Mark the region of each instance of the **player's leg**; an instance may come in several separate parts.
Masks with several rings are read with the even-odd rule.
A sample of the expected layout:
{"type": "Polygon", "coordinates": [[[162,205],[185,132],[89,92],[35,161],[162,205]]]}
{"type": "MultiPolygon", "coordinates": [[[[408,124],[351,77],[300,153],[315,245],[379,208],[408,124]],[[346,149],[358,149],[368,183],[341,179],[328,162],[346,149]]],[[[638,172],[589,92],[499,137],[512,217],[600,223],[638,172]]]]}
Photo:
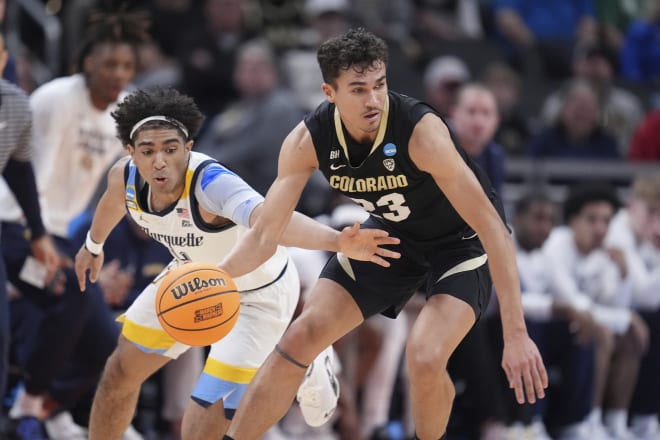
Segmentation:
{"type": "Polygon", "coordinates": [[[438,439],[445,433],[455,393],[455,389],[446,369],[448,359],[475,322],[474,310],[465,302],[455,297],[447,295],[433,295],[427,302],[414,324],[406,347],[406,364],[410,378],[410,389],[413,415],[417,434],[420,439],[438,439]]]}
{"type": "MultiPolygon", "coordinates": [[[[93,401],[89,427],[89,440],[110,440],[119,439],[129,425],[134,413],[141,386],[146,379],[170,360],[185,352],[189,347],[174,340],[162,329],[155,311],[155,300],[159,283],[158,281],[147,286],[131,305],[121,319],[123,323],[122,332],[117,347],[107,362],[93,401]]],[[[155,278],[163,280],[161,276],[155,278]]]]}
{"type": "Polygon", "coordinates": [[[252,381],[242,401],[229,429],[229,436],[243,440],[260,438],[286,413],[307,370],[308,365],[327,347],[361,323],[363,319],[362,312],[348,292],[335,282],[327,279],[320,279],[314,288],[300,316],[291,325],[279,343],[275,352],[271,353],[252,381]]]}
{"type": "Polygon", "coordinates": [[[119,439],[130,423],[133,417],[141,385],[148,377],[168,362],[170,358],[157,354],[144,352],[121,335],[117,348],[110,357],[107,362],[93,401],[89,427],[89,440],[110,440],[119,439]]]}
{"type": "Polygon", "coordinates": [[[222,437],[232,417],[250,382],[265,359],[280,339],[290,322],[299,299],[300,283],[295,267],[290,261],[287,268],[277,281],[262,289],[242,293],[240,314],[236,324],[229,334],[212,346],[202,374],[192,394],[192,398],[184,415],[182,430],[184,440],[203,440],[222,437]]]}
{"type": "MultiPolygon", "coordinates": [[[[410,398],[417,436],[423,440],[431,439],[436,440],[445,434],[455,393],[453,383],[447,371],[447,364],[451,355],[471,328],[487,305],[490,297],[492,285],[487,267],[482,257],[459,259],[452,265],[445,265],[453,268],[441,274],[430,274],[427,288],[430,296],[418,316],[411,330],[406,349],[406,364],[410,380],[410,398]],[[468,270],[472,266],[481,263],[476,269],[468,270]]],[[[440,253],[434,256],[441,261],[445,257],[440,253]]]]}

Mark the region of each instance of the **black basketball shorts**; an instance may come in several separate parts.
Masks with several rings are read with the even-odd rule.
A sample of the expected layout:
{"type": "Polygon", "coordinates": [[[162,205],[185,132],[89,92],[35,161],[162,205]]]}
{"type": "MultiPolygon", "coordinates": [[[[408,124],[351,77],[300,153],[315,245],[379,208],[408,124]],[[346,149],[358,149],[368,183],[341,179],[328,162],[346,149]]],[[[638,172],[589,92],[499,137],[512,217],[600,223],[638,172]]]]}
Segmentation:
{"type": "MultiPolygon", "coordinates": [[[[485,253],[478,239],[474,239],[439,247],[429,252],[424,252],[422,259],[419,252],[407,252],[403,237],[401,246],[391,247],[402,253],[401,259],[390,259],[391,266],[387,268],[370,262],[351,260],[340,254],[334,255],[325,266],[320,277],[333,280],[346,289],[353,298],[360,309],[365,319],[380,312],[389,317],[395,317],[416,291],[425,294],[427,298],[437,294],[448,294],[464,301],[473,308],[477,320],[486,309],[492,290],[492,283],[485,253]]],[[[363,227],[373,226],[368,224],[363,227]]]]}

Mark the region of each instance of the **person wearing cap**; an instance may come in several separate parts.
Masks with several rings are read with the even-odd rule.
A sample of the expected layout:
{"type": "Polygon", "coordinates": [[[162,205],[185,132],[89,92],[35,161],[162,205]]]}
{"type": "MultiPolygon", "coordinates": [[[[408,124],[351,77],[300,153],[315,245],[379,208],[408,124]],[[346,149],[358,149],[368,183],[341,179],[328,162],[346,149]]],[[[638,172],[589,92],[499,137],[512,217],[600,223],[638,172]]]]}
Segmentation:
{"type": "Polygon", "coordinates": [[[605,241],[607,246],[621,248],[626,260],[632,287],[632,304],[649,328],[649,349],[641,364],[637,384],[629,410],[632,432],[640,439],[648,440],[660,438],[660,428],[658,418],[660,411],[658,396],[660,392],[660,379],[658,375],[660,368],[660,177],[656,174],[640,174],[633,180],[631,193],[626,206],[618,211],[612,220],[605,241]]]}
{"type": "Polygon", "coordinates": [[[469,69],[464,61],[457,57],[452,55],[445,55],[433,59],[428,65],[425,70],[423,79],[425,94],[425,98],[428,104],[432,105],[441,117],[449,117],[451,114],[456,103],[458,89],[463,84],[469,80],[471,75],[469,69]]]}

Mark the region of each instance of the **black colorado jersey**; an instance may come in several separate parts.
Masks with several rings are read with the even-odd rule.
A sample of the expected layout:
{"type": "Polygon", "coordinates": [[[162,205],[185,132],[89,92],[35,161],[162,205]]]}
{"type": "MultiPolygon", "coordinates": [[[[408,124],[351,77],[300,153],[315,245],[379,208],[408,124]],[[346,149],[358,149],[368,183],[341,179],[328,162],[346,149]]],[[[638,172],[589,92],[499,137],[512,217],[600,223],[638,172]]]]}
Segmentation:
{"type": "MultiPolygon", "coordinates": [[[[431,175],[418,169],[409,156],[408,144],[414,128],[423,115],[434,110],[422,101],[390,91],[388,104],[382,113],[388,124],[382,124],[369,154],[361,164],[353,167],[348,159],[347,135],[334,104],[326,101],[304,119],[311,134],[319,163],[319,168],[329,182],[330,186],[364,207],[372,216],[388,225],[401,236],[423,246],[433,246],[473,237],[474,233],[456,211],[440,189],[431,175]]],[[[485,174],[453,140],[457,150],[470,168],[474,171],[486,194],[492,201],[496,197],[485,174]]]]}

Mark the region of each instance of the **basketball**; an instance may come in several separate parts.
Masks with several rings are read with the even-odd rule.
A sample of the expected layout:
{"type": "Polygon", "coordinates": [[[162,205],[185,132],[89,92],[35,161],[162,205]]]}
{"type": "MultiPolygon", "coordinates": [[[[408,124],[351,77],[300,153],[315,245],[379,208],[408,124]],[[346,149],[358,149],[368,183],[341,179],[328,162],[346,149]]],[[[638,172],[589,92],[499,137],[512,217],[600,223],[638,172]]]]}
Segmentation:
{"type": "Polygon", "coordinates": [[[167,272],[159,287],[156,298],[156,312],[163,329],[174,339],[187,345],[196,346],[207,346],[225,337],[237,322],[240,308],[240,296],[233,280],[217,266],[204,263],[187,263],[167,272]]]}

